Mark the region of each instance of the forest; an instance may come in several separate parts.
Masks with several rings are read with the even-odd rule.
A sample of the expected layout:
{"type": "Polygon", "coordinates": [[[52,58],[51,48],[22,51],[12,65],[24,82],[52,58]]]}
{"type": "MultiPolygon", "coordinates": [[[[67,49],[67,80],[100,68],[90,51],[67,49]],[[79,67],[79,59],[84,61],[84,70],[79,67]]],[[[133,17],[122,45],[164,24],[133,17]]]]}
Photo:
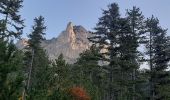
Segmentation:
{"type": "Polygon", "coordinates": [[[153,15],[146,19],[139,7],[133,6],[132,9],[127,9],[124,15],[120,15],[119,6],[117,3],[112,3],[108,5],[107,9],[101,11],[102,15],[94,27],[95,31],[91,32],[92,36],[88,38],[92,45],[89,49],[80,54],[80,56],[74,64],[68,64],[65,60],[62,54],[54,61],[49,60],[48,56],[45,51],[41,46],[41,41],[45,39],[45,31],[47,27],[45,24],[45,20],[43,16],[35,17],[31,31],[28,35],[28,42],[25,50],[21,50],[17,49],[15,43],[16,39],[21,39],[23,32],[24,27],[25,29],[24,21],[19,13],[23,6],[23,0],[0,0],[0,100],[170,100],[170,73],[169,69],[170,53],[170,37],[168,36],[167,29],[162,27],[159,22],[159,19],[153,15]],[[148,68],[146,69],[140,69],[142,65],[148,68]],[[106,52],[101,52],[104,48],[106,52]]]}

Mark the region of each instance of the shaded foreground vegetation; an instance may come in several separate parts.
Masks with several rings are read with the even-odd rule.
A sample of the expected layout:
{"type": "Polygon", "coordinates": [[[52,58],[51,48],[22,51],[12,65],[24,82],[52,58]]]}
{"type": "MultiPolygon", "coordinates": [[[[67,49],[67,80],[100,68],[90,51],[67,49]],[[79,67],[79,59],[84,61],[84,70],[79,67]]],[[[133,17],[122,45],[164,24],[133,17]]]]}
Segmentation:
{"type": "Polygon", "coordinates": [[[103,10],[103,14],[95,27],[96,32],[91,32],[92,36],[88,39],[93,43],[90,49],[83,52],[74,64],[67,64],[62,54],[53,62],[49,61],[47,56],[40,44],[44,37],[46,28],[43,16],[36,17],[34,20],[34,24],[32,27],[32,31],[28,36],[29,39],[26,47],[22,52],[15,47],[13,40],[20,39],[24,26],[24,22],[19,14],[19,11],[22,6],[22,0],[0,0],[0,12],[1,16],[0,23],[0,99],[3,100],[76,100],[170,100],[170,73],[168,69],[169,68],[170,54],[170,39],[167,35],[167,29],[165,29],[160,26],[158,18],[152,16],[149,18],[145,18],[139,8],[135,7],[126,11],[126,16],[124,17],[120,16],[118,4],[114,3],[110,4],[107,10],[103,10]],[[142,64],[147,62],[148,64],[149,70],[141,70],[139,69],[142,64]],[[141,46],[145,48],[145,50],[140,50],[141,46]]]}

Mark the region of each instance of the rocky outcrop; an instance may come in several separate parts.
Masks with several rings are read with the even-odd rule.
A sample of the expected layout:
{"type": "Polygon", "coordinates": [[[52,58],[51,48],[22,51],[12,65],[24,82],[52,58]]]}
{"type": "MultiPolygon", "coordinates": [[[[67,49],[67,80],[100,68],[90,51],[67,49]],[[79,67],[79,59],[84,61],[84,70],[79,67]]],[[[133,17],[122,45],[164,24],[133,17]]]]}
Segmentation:
{"type": "Polygon", "coordinates": [[[22,39],[17,41],[16,46],[18,48],[21,50],[23,50],[28,44],[27,39],[26,38],[22,38],[22,39]]]}
{"type": "MultiPolygon", "coordinates": [[[[42,47],[46,50],[47,54],[48,55],[50,60],[54,60],[55,59],[62,53],[64,56],[65,60],[69,63],[74,63],[79,56],[79,54],[90,47],[90,44],[87,38],[88,36],[89,38],[90,34],[86,29],[81,26],[74,26],[73,23],[69,22],[65,30],[62,32],[60,34],[57,38],[49,39],[51,40],[46,40],[42,41],[42,47]]],[[[17,47],[23,49],[22,42],[22,40],[21,40],[17,43],[17,47]]],[[[24,40],[25,42],[25,39],[24,40]]]]}

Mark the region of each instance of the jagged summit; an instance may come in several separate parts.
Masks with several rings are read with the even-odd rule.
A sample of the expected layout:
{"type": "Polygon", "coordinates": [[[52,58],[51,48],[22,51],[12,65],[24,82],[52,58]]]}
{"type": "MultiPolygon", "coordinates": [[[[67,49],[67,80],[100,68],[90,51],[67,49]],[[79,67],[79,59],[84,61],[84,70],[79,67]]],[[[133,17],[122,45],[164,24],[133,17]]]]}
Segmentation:
{"type": "Polygon", "coordinates": [[[62,52],[63,53],[64,57],[65,58],[67,62],[72,63],[74,63],[79,56],[79,54],[83,52],[84,50],[88,49],[90,45],[88,40],[87,38],[89,34],[87,30],[81,26],[74,26],[72,22],[69,22],[67,25],[66,30],[63,31],[53,43],[45,44],[44,48],[45,48],[49,56],[52,60],[59,56],[62,52]]]}
{"type": "MultiPolygon", "coordinates": [[[[66,29],[62,32],[60,34],[56,39],[55,37],[49,40],[42,41],[42,46],[46,51],[50,59],[53,60],[57,58],[61,53],[65,56],[64,57],[68,63],[74,63],[79,56],[79,54],[90,47],[90,44],[87,38],[88,36],[89,38],[90,34],[84,27],[80,25],[76,26],[74,26],[72,22],[69,22],[67,25],[66,29]]],[[[19,45],[18,49],[19,48],[22,48],[21,45],[19,45]]],[[[22,43],[17,43],[17,44],[21,44],[22,43]]],[[[21,42],[20,40],[19,42],[21,42]]]]}
{"type": "Polygon", "coordinates": [[[66,31],[73,30],[73,24],[74,23],[70,22],[67,24],[66,31]]]}

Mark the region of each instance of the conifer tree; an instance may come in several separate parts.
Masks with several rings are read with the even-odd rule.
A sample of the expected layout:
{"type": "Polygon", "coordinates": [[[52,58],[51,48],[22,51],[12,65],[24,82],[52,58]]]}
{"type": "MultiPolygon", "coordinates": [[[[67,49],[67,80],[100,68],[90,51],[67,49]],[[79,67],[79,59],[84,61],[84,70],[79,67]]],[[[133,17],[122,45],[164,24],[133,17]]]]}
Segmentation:
{"type": "Polygon", "coordinates": [[[127,11],[126,15],[129,22],[130,29],[130,33],[131,32],[129,37],[131,38],[129,42],[128,41],[129,47],[126,48],[130,50],[129,51],[128,53],[131,55],[128,55],[129,62],[131,60],[134,65],[131,69],[132,69],[132,73],[131,71],[132,77],[132,84],[133,82],[132,91],[133,95],[131,99],[134,100],[138,99],[137,98],[137,95],[140,95],[135,93],[137,93],[136,88],[137,81],[140,81],[137,78],[137,72],[139,68],[140,64],[139,59],[141,58],[139,58],[140,56],[139,55],[141,54],[139,50],[138,49],[139,45],[143,43],[143,39],[142,35],[144,34],[144,15],[143,17],[142,13],[139,8],[138,8],[134,6],[132,10],[127,10],[127,11]]]}
{"type": "Polygon", "coordinates": [[[23,82],[22,84],[23,79],[22,66],[23,68],[22,57],[24,56],[20,55],[23,53],[20,51],[18,51],[13,43],[13,42],[8,43],[7,41],[0,41],[0,86],[1,84],[0,91],[0,99],[3,100],[10,100],[12,99],[17,100],[22,94],[23,82]]]}
{"type": "Polygon", "coordinates": [[[49,85],[48,88],[49,94],[50,92],[49,98],[53,98],[59,100],[67,100],[71,99],[67,93],[66,91],[68,91],[71,86],[72,88],[73,82],[71,82],[71,76],[72,76],[70,72],[70,65],[66,63],[66,61],[64,59],[63,54],[60,54],[53,64],[52,63],[52,67],[50,69],[50,81],[48,85],[49,85]]]}
{"type": "Polygon", "coordinates": [[[3,17],[4,15],[4,19],[2,16],[3,19],[0,19],[0,23],[2,24],[0,27],[0,32],[1,30],[0,37],[1,38],[8,38],[12,36],[17,37],[18,37],[22,34],[22,30],[24,26],[23,24],[23,20],[21,19],[21,15],[19,13],[20,7],[21,9],[23,0],[1,0],[0,3],[0,13],[3,17]]]}
{"type": "Polygon", "coordinates": [[[165,100],[169,100],[169,94],[168,96],[169,91],[164,87],[169,88],[169,72],[167,71],[169,59],[168,54],[169,56],[169,52],[167,49],[169,46],[168,39],[166,35],[166,30],[162,28],[161,27],[159,24],[159,20],[153,16],[152,17],[147,19],[146,24],[147,31],[149,35],[148,36],[148,41],[146,45],[147,50],[146,54],[147,54],[149,58],[148,61],[150,69],[150,99],[153,100],[161,100],[159,99],[165,100]]]}
{"type": "Polygon", "coordinates": [[[70,69],[69,66],[64,59],[63,54],[60,54],[58,57],[58,59],[56,59],[54,64],[53,65],[52,70],[53,74],[52,72],[51,74],[53,78],[54,79],[56,80],[53,80],[52,84],[57,85],[56,88],[57,89],[61,88],[59,89],[63,90],[66,89],[70,86],[68,85],[72,83],[69,82],[69,77],[70,71],[69,73],[70,69]]]}
{"type": "Polygon", "coordinates": [[[48,70],[49,64],[48,57],[47,57],[45,52],[41,46],[41,43],[44,38],[43,35],[45,35],[44,30],[45,32],[46,27],[44,25],[44,18],[41,16],[38,17],[34,19],[34,24],[32,28],[33,30],[31,34],[29,36],[27,52],[24,54],[26,55],[25,60],[27,69],[26,73],[28,73],[28,78],[26,86],[27,92],[30,97],[28,98],[33,99],[40,99],[44,97],[45,99],[46,95],[47,81],[46,81],[48,77],[48,70]]]}
{"type": "MultiPolygon", "coordinates": [[[[130,83],[129,81],[131,76],[130,76],[133,71],[133,69],[137,68],[136,64],[137,64],[136,60],[138,43],[137,40],[138,39],[137,34],[133,33],[132,26],[130,22],[130,18],[121,18],[119,12],[119,8],[117,4],[114,3],[110,5],[108,10],[104,10],[103,17],[100,18],[96,28],[97,32],[96,32],[94,37],[92,37],[92,41],[97,44],[99,44],[99,48],[104,48],[106,45],[108,52],[104,52],[105,58],[108,62],[109,60],[109,65],[103,69],[108,69],[108,83],[110,84],[107,84],[109,90],[107,95],[105,99],[107,100],[118,99],[122,100],[123,99],[127,99],[127,94],[130,92],[128,88],[130,83]]],[[[139,26],[134,26],[137,27],[139,26]]]]}
{"type": "Polygon", "coordinates": [[[15,100],[21,96],[23,86],[22,85],[23,77],[22,68],[23,64],[22,59],[23,56],[21,51],[17,50],[17,49],[14,44],[13,41],[12,37],[14,36],[17,38],[22,34],[23,24],[23,20],[21,20],[21,16],[18,14],[20,9],[22,6],[22,0],[1,0],[0,3],[0,17],[1,15],[0,24],[0,86],[1,84],[0,93],[0,99],[5,100],[9,100],[13,99],[15,100]]]}
{"type": "Polygon", "coordinates": [[[105,92],[103,88],[105,86],[104,82],[105,84],[106,73],[104,69],[101,68],[103,67],[99,65],[99,61],[101,57],[101,56],[98,49],[94,46],[90,46],[92,47],[88,50],[87,50],[80,54],[80,58],[78,58],[78,61],[74,64],[72,69],[73,74],[72,74],[74,78],[72,78],[77,80],[74,80],[74,84],[77,84],[78,86],[82,86],[86,88],[88,91],[90,95],[93,100],[102,100],[103,94],[105,92]]]}
{"type": "Polygon", "coordinates": [[[108,80],[107,89],[108,87],[107,92],[105,99],[108,100],[116,99],[120,100],[124,99],[135,100],[137,95],[135,90],[136,86],[136,81],[137,71],[139,67],[138,56],[139,56],[139,52],[138,50],[139,44],[143,38],[141,38],[141,34],[143,34],[143,20],[144,18],[142,14],[139,9],[139,8],[134,7],[133,10],[127,11],[127,17],[125,18],[121,18],[119,12],[119,8],[117,4],[113,3],[108,7],[109,9],[103,11],[103,16],[100,18],[96,28],[96,32],[95,32],[93,37],[89,38],[100,50],[105,49],[109,51],[100,54],[104,55],[101,58],[101,59],[109,62],[109,65],[105,66],[103,66],[103,69],[107,69],[108,73],[107,82],[108,80]]]}
{"type": "Polygon", "coordinates": [[[103,15],[100,19],[99,17],[99,22],[97,23],[96,30],[94,37],[90,38],[90,40],[96,44],[100,49],[102,49],[106,46],[108,50],[109,51],[104,53],[105,57],[102,59],[109,62],[109,64],[105,69],[109,70],[108,71],[108,76],[107,81],[108,79],[107,86],[108,86],[106,90],[107,91],[105,95],[106,95],[105,98],[107,100],[109,99],[110,100],[114,99],[117,94],[113,93],[117,91],[116,87],[117,88],[119,88],[118,86],[114,85],[113,84],[115,80],[116,77],[113,78],[113,75],[118,75],[113,72],[119,72],[115,70],[119,70],[118,66],[117,65],[117,60],[118,62],[116,55],[117,57],[117,43],[118,45],[117,37],[119,29],[119,22],[118,24],[120,17],[118,4],[114,3],[108,6],[108,10],[103,10],[103,15]],[[107,42],[108,40],[110,43],[110,44],[107,42]]]}

